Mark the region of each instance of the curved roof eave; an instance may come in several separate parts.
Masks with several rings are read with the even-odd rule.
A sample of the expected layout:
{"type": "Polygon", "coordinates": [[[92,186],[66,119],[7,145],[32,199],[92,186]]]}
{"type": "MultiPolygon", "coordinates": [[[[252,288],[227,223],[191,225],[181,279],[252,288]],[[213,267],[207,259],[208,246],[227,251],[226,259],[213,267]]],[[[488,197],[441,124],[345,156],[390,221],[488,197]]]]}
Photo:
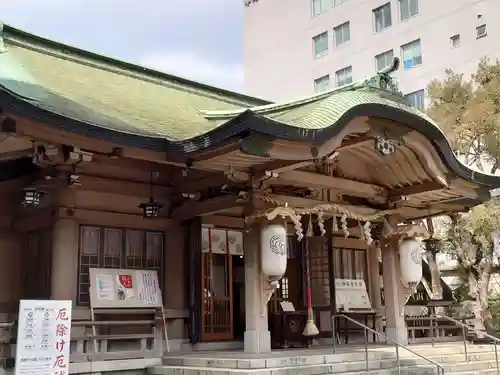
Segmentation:
{"type": "Polygon", "coordinates": [[[471,169],[458,160],[445,136],[438,127],[422,116],[390,106],[378,103],[364,103],[356,105],[348,110],[334,123],[324,128],[318,129],[306,129],[288,125],[271,119],[247,110],[211,131],[187,140],[179,141],[172,141],[165,139],[120,132],[79,120],[68,118],[41,108],[4,90],[0,90],[0,102],[3,103],[4,110],[20,117],[25,117],[61,130],[111,142],[120,145],[167,153],[169,155],[176,155],[175,159],[179,159],[179,154],[187,158],[194,152],[216,146],[230,138],[241,136],[254,132],[274,138],[292,141],[321,143],[339,134],[350,121],[359,116],[379,117],[402,123],[424,135],[433,145],[441,157],[446,166],[460,177],[488,188],[500,188],[500,177],[478,172],[471,169]]]}

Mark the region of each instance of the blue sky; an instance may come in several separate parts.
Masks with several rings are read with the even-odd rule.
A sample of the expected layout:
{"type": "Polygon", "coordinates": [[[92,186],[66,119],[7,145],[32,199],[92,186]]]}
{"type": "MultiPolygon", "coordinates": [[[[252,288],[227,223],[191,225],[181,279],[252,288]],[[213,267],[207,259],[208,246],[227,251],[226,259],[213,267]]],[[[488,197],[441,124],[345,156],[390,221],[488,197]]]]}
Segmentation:
{"type": "Polygon", "coordinates": [[[129,61],[181,76],[242,92],[243,84],[242,51],[243,34],[243,14],[244,8],[242,0],[67,0],[0,0],[0,20],[17,28],[68,44],[123,60],[129,61]]]}

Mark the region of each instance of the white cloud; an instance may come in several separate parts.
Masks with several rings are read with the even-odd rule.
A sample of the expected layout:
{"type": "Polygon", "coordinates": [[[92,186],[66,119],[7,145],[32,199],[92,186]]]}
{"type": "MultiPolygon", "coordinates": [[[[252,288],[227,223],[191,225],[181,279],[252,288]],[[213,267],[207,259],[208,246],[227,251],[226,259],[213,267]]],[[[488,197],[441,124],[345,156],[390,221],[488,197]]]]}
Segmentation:
{"type": "Polygon", "coordinates": [[[205,60],[201,57],[193,53],[155,53],[147,55],[140,59],[140,64],[163,72],[223,88],[236,91],[241,91],[243,86],[243,66],[239,64],[216,63],[205,60]]]}

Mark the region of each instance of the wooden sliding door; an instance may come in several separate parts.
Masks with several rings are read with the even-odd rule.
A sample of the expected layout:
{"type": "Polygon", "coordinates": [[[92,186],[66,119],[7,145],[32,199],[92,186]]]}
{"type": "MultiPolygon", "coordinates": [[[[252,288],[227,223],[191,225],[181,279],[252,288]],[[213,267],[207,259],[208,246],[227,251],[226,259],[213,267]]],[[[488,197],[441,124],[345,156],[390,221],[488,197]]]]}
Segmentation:
{"type": "Polygon", "coordinates": [[[202,336],[202,341],[228,340],[233,339],[234,335],[233,324],[233,279],[232,264],[233,252],[231,251],[232,241],[227,230],[220,229],[204,228],[203,232],[202,271],[202,336]]]}

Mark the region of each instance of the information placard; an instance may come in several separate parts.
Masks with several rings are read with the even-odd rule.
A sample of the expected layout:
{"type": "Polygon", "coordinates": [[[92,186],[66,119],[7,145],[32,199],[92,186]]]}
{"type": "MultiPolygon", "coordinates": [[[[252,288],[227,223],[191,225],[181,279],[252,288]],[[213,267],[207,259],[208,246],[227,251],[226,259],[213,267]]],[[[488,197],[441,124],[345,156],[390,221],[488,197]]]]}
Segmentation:
{"type": "Polygon", "coordinates": [[[346,311],[353,310],[371,310],[372,308],[364,280],[358,279],[335,279],[336,303],[337,309],[346,311]]]}
{"type": "Polygon", "coordinates": [[[90,300],[92,308],[162,308],[162,297],[158,279],[157,271],[151,270],[108,269],[91,268],[89,271],[90,277],[90,300]]]}
{"type": "Polygon", "coordinates": [[[16,357],[15,375],[69,375],[69,362],[71,330],[71,314],[72,302],[60,300],[21,300],[19,310],[16,357]]]}

